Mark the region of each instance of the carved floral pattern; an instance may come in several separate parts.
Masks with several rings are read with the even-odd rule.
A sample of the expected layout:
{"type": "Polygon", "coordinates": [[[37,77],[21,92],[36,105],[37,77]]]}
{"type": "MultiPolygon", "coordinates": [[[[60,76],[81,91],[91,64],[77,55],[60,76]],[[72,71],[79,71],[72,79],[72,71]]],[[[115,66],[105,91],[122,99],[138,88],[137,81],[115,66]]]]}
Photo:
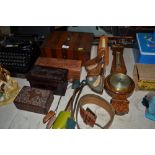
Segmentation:
{"type": "Polygon", "coordinates": [[[24,86],[16,98],[16,102],[17,101],[20,103],[33,105],[38,106],[45,107],[47,101],[50,95],[51,91],[49,90],[45,90],[37,88],[27,87],[29,86],[24,86]]]}

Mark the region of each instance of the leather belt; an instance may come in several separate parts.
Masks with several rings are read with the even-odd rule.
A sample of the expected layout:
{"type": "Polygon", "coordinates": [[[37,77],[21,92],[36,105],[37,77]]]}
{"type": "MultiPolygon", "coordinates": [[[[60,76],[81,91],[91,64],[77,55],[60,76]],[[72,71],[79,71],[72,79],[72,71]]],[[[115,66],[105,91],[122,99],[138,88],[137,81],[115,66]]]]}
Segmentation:
{"type": "Polygon", "coordinates": [[[84,116],[86,113],[84,115],[83,106],[87,104],[93,104],[97,105],[101,107],[107,111],[110,117],[110,120],[103,126],[100,125],[96,123],[94,124],[103,129],[105,128],[109,128],[113,121],[115,114],[115,112],[112,106],[112,105],[102,98],[101,97],[94,94],[89,94],[82,96],[79,101],[77,107],[76,114],[77,128],[81,129],[80,128],[80,127],[78,123],[78,115],[80,110],[81,117],[84,118],[86,117],[84,116]]]}
{"type": "MultiPolygon", "coordinates": [[[[99,96],[92,94],[88,94],[81,97],[79,101],[78,100],[79,97],[82,91],[84,86],[86,86],[86,85],[85,81],[82,81],[80,87],[75,89],[75,90],[67,105],[65,109],[65,111],[69,111],[71,112],[71,116],[69,116],[69,118],[66,123],[66,125],[65,125],[67,129],[73,129],[72,123],[74,120],[74,115],[76,111],[76,122],[74,122],[74,126],[75,125],[75,123],[80,130],[80,127],[78,123],[78,114],[80,110],[81,117],[85,120],[84,121],[85,123],[90,125],[92,128],[95,125],[103,129],[105,128],[109,128],[111,124],[112,123],[114,118],[115,112],[111,104],[109,103],[105,100],[99,96]],[[99,106],[107,111],[110,117],[109,121],[103,126],[99,125],[96,121],[97,116],[89,109],[86,110],[82,107],[87,104],[94,104],[99,106]],[[73,104],[75,97],[76,99],[73,107],[73,104]]],[[[50,123],[51,124],[54,122],[50,123]]],[[[60,126],[62,126],[61,124],[60,126]]],[[[68,119],[68,116],[67,117],[68,119]]]]}

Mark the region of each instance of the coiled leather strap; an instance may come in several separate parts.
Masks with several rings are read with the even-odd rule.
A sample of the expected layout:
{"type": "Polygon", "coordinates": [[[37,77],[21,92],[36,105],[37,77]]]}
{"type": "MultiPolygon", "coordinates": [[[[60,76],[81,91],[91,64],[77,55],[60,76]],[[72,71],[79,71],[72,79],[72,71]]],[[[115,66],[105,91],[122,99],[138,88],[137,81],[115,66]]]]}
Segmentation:
{"type": "Polygon", "coordinates": [[[103,126],[100,125],[96,123],[94,124],[103,129],[109,128],[113,121],[115,114],[115,112],[113,108],[110,103],[109,103],[105,100],[99,96],[98,96],[94,94],[89,94],[82,96],[79,101],[77,107],[76,114],[77,128],[81,129],[80,128],[80,127],[78,123],[78,115],[81,107],[82,109],[84,105],[87,104],[93,104],[97,105],[101,107],[107,111],[110,117],[110,120],[103,126]]]}

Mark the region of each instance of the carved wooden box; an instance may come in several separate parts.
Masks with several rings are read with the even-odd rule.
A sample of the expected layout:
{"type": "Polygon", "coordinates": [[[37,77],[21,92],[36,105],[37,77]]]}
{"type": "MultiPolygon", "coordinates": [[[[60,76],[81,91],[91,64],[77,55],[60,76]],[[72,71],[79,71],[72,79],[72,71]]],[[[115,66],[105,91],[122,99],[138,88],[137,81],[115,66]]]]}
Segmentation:
{"type": "Polygon", "coordinates": [[[33,88],[28,86],[24,86],[19,93],[15,99],[14,102],[15,105],[18,109],[25,110],[37,113],[43,114],[47,114],[50,108],[54,98],[52,91],[48,90],[41,89],[37,88],[33,88]]]}
{"type": "Polygon", "coordinates": [[[27,75],[27,79],[30,83],[30,86],[33,87],[41,88],[51,90],[53,91],[54,95],[65,95],[65,94],[67,87],[68,82],[67,80],[68,70],[66,69],[50,67],[37,66],[33,66],[33,67],[27,75]]]}

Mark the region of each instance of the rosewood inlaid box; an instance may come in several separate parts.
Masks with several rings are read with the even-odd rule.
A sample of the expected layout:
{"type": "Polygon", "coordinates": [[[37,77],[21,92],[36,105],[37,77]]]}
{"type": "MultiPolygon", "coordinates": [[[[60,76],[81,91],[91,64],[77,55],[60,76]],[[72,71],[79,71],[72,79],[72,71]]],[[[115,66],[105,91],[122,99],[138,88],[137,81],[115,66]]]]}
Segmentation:
{"type": "Polygon", "coordinates": [[[91,33],[78,32],[60,31],[54,31],[46,38],[41,46],[41,56],[46,57],[58,58],[67,59],[78,60],[82,60],[82,64],[86,63],[84,62],[90,59],[91,47],[91,46],[93,39],[93,34],[91,33]]]}

